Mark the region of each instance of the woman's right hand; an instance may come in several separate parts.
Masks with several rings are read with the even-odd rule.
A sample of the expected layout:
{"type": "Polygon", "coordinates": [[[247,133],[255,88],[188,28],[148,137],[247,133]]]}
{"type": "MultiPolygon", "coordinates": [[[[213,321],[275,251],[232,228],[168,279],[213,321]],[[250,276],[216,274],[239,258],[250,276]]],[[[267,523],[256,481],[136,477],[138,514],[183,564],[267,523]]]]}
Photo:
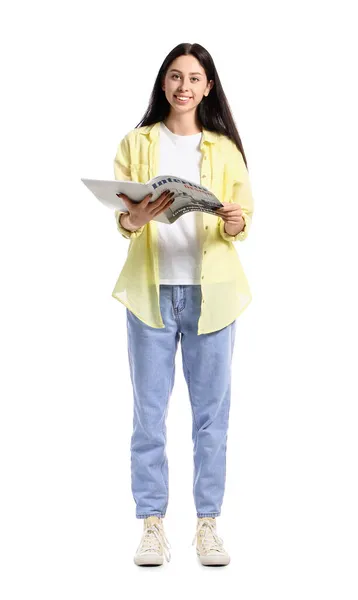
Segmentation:
{"type": "Polygon", "coordinates": [[[139,202],[135,202],[129,199],[128,196],[122,193],[117,195],[122,198],[129,211],[127,219],[128,219],[127,223],[136,228],[139,228],[146,224],[157,215],[163,212],[171,205],[174,192],[169,193],[166,189],[154,202],[150,202],[151,194],[146,195],[143,200],[139,202]]]}

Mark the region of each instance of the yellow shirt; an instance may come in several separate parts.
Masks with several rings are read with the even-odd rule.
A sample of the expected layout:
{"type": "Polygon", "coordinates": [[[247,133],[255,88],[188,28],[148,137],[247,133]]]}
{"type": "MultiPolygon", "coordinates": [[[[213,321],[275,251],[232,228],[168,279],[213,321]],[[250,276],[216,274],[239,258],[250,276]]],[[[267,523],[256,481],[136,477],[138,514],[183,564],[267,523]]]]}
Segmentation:
{"type": "MultiPolygon", "coordinates": [[[[249,286],[233,242],[245,240],[250,229],[254,205],[247,169],[241,153],[233,141],[222,134],[203,129],[200,147],[202,157],[200,177],[202,185],[208,188],[222,202],[235,202],[241,206],[245,224],[244,230],[235,236],[228,235],[224,230],[223,218],[202,211],[203,236],[201,278],[202,305],[198,325],[197,334],[209,333],[223,328],[233,322],[249,304],[252,298],[249,286]]],[[[130,240],[126,261],[111,294],[142,321],[153,328],[164,328],[159,301],[159,277],[156,221],[152,220],[134,232],[130,232],[122,227],[119,221],[120,216],[124,211],[115,210],[115,216],[118,229],[122,236],[130,240]]],[[[159,155],[159,121],[153,125],[143,126],[132,130],[120,141],[114,161],[114,174],[116,180],[130,180],[144,183],[158,175],[159,155]]]]}

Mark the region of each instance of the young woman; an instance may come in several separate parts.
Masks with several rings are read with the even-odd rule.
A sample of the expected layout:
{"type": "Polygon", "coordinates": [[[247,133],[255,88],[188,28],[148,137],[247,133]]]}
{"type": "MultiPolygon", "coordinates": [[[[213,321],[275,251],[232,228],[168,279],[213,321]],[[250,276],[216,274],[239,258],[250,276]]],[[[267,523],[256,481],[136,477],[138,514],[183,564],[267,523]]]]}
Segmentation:
{"type": "Polygon", "coordinates": [[[192,431],[194,458],[194,475],[193,492],[197,516],[196,550],[202,565],[227,565],[230,559],[217,532],[215,518],[220,515],[226,477],[226,450],[231,388],[231,363],[235,337],[236,319],[251,301],[251,293],[233,242],[246,240],[251,223],[253,204],[245,154],[213,61],[207,50],[198,44],[183,43],[175,47],[164,60],[156,79],[148,108],[141,122],[123,138],[118,147],[114,165],[115,179],[146,182],[154,176],[174,174],[208,187],[220,200],[224,206],[216,211],[218,216],[198,211],[188,212],[170,225],[152,220],[171,205],[172,200],[165,192],[153,203],[147,195],[139,204],[122,195],[129,212],[115,211],[118,229],[130,242],[127,259],[111,295],[126,306],[129,363],[134,399],[133,433],[131,440],[131,463],[132,491],[136,506],[136,517],[144,519],[142,538],[134,558],[135,564],[163,564],[163,555],[170,561],[169,544],[164,532],[163,520],[168,505],[168,463],[165,450],[168,403],[174,384],[176,350],[180,339],[184,374],[188,387],[192,411],[192,431]]]}

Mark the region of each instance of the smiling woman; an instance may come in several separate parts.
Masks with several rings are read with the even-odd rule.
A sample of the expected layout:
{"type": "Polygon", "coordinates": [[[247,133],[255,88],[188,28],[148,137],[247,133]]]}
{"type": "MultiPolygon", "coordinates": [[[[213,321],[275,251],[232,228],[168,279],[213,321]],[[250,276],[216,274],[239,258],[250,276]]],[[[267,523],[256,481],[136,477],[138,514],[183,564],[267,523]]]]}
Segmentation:
{"type": "Polygon", "coordinates": [[[177,135],[189,135],[201,132],[203,127],[221,134],[232,140],[243,157],[246,167],[248,168],[245,152],[217,71],[213,59],[207,50],[199,44],[182,43],[175,47],[165,58],[158,72],[150,98],[149,105],[142,119],[136,127],[146,126],[162,121],[177,135]]]}
{"type": "Polygon", "coordinates": [[[216,215],[195,211],[187,212],[169,226],[152,218],[168,209],[168,198],[151,203],[147,197],[139,204],[124,198],[128,211],[115,211],[118,230],[130,243],[125,263],[112,293],[113,297],[126,306],[129,366],[133,390],[133,431],[131,439],[131,479],[137,519],[145,519],[142,538],[134,557],[135,564],[162,564],[164,558],[171,560],[163,524],[168,504],[168,463],[166,453],[166,419],[168,403],[174,384],[175,359],[179,339],[182,347],[184,376],[187,383],[193,418],[192,427],[194,470],[193,494],[197,517],[196,550],[202,564],[228,565],[230,558],[216,532],[215,518],[220,515],[225,487],[226,459],[226,443],[231,393],[231,367],[237,318],[251,302],[251,293],[234,244],[247,238],[253,214],[253,200],[244,151],[212,58],[206,49],[198,44],[183,43],[174,48],[162,63],[155,81],[148,108],[141,122],[126,134],[119,144],[114,162],[115,179],[145,182],[158,175],[174,174],[210,189],[223,205],[216,215]]]}
{"type": "MultiPolygon", "coordinates": [[[[171,68],[167,70],[162,83],[162,88],[169,103],[175,110],[175,106],[187,106],[191,111],[195,111],[205,96],[206,98],[213,86],[213,81],[208,82],[204,69],[196,58],[191,55],[185,55],[176,58],[172,63],[171,68]]],[[[165,122],[168,127],[172,126],[172,131],[177,127],[175,114],[172,110],[172,114],[165,122]]],[[[185,118],[181,117],[181,132],[183,127],[185,118]]],[[[196,129],[200,132],[201,128],[200,123],[197,123],[196,129]]],[[[190,123],[194,122],[193,117],[190,117],[190,123]]],[[[185,135],[185,132],[181,134],[185,135]]]]}

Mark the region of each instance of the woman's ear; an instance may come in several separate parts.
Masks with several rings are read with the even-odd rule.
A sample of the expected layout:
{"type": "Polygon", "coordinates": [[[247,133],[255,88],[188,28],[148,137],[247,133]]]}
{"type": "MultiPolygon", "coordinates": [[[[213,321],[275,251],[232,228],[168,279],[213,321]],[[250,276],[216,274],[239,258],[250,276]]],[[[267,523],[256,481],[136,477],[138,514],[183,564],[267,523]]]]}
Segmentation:
{"type": "Polygon", "coordinates": [[[211,90],[214,85],[214,81],[212,80],[211,79],[208,83],[208,86],[206,87],[209,87],[208,93],[207,94],[203,94],[207,97],[209,94],[211,90]]]}

